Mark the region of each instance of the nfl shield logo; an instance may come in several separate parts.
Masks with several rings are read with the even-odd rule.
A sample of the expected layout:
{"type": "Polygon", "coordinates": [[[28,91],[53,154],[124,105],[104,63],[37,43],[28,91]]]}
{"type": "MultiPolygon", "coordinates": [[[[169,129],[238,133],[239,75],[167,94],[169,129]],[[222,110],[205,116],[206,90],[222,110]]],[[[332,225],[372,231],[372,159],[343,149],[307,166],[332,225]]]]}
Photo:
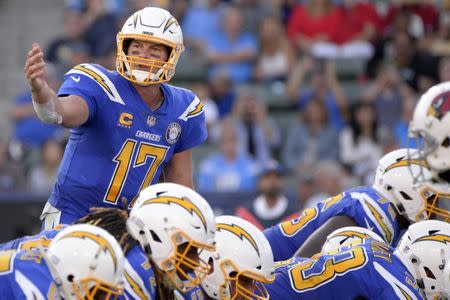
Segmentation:
{"type": "Polygon", "coordinates": [[[153,116],[148,116],[147,120],[147,124],[149,127],[153,127],[154,126],[156,122],[156,118],[153,116]]]}

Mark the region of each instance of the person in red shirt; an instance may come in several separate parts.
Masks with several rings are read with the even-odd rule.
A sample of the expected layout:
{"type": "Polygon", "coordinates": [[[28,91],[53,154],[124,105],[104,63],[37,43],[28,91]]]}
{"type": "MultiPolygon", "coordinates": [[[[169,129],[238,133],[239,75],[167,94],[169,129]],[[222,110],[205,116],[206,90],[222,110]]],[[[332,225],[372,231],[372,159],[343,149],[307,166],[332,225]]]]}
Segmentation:
{"type": "Polygon", "coordinates": [[[373,4],[357,0],[345,0],[343,5],[339,10],[341,17],[345,21],[340,24],[339,28],[336,32],[334,39],[338,44],[343,44],[354,41],[363,41],[372,42],[376,39],[378,30],[380,25],[380,22],[378,14],[373,4]]]}
{"type": "Polygon", "coordinates": [[[305,4],[298,4],[293,10],[287,25],[287,31],[289,39],[302,51],[309,52],[314,44],[319,41],[328,41],[333,42],[335,31],[340,25],[340,14],[338,8],[333,4],[331,0],[307,0],[305,4]]]}

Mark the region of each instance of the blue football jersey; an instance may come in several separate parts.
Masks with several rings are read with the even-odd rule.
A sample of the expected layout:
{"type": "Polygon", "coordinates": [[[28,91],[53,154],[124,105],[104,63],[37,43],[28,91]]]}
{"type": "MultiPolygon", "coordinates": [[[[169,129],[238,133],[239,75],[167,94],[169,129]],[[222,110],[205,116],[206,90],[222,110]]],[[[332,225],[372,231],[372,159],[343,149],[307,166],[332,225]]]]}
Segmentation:
{"type": "MultiPolygon", "coordinates": [[[[127,252],[125,256],[124,271],[125,279],[125,292],[123,297],[127,299],[156,299],[157,290],[156,287],[155,275],[145,254],[137,244],[127,252]]],[[[39,246],[47,247],[51,240],[56,236],[59,231],[68,225],[58,225],[55,229],[45,230],[34,236],[26,236],[0,245],[0,250],[27,250],[34,251],[39,246]]]]}
{"type": "Polygon", "coordinates": [[[37,234],[38,235],[20,237],[14,240],[9,241],[0,245],[0,251],[11,250],[28,250],[35,249],[39,246],[47,247],[50,242],[56,235],[59,231],[68,226],[69,225],[57,225],[54,229],[48,230],[44,230],[37,234]]]}
{"type": "Polygon", "coordinates": [[[364,227],[372,230],[383,238],[389,245],[395,245],[398,241],[401,229],[397,219],[397,214],[392,204],[384,198],[372,187],[359,187],[347,191],[343,193],[319,203],[314,207],[303,210],[300,216],[292,220],[283,222],[264,231],[266,237],[271,245],[275,261],[281,261],[291,258],[307,239],[310,235],[324,224],[331,218],[337,216],[347,216],[354,220],[357,226],[364,227]]]}
{"type": "Polygon", "coordinates": [[[126,198],[129,204],[135,199],[140,190],[157,181],[164,167],[175,153],[184,151],[204,142],[207,136],[203,105],[191,91],[166,84],[159,85],[165,97],[160,107],[153,111],[143,100],[132,84],[117,73],[107,70],[99,65],[82,64],[75,67],[67,73],[58,93],[59,96],[76,95],[84,99],[89,107],[89,117],[85,124],[71,130],[69,140],[59,170],[56,183],[49,200],[53,206],[70,214],[77,218],[87,214],[89,208],[101,206],[122,207],[122,198],[126,198]]]}
{"type": "Polygon", "coordinates": [[[125,290],[123,298],[128,299],[157,299],[157,288],[155,276],[149,261],[146,255],[138,244],[126,253],[125,268],[124,277],[125,275],[125,290]]]}
{"type": "Polygon", "coordinates": [[[407,269],[393,253],[394,249],[383,243],[369,239],[358,245],[343,247],[332,254],[323,254],[319,253],[308,259],[296,257],[286,261],[280,262],[275,265],[275,283],[265,285],[272,299],[283,300],[306,299],[337,299],[341,300],[368,299],[378,299],[382,300],[389,299],[424,299],[423,293],[419,288],[414,278],[407,269]]]}
{"type": "Polygon", "coordinates": [[[23,250],[19,251],[11,250],[0,252],[0,299],[34,299],[38,300],[51,299],[57,299],[56,287],[49,270],[41,254],[35,250],[23,250]]]}

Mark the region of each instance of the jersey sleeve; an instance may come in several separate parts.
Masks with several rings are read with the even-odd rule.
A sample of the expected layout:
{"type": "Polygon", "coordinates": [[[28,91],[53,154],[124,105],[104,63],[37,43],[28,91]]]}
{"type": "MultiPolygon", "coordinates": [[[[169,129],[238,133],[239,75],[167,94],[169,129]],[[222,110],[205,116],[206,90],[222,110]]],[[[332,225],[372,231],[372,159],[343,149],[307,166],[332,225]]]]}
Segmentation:
{"type": "Polygon", "coordinates": [[[70,95],[75,95],[80,97],[85,100],[89,110],[89,116],[88,121],[91,121],[96,115],[98,103],[103,92],[101,86],[102,84],[105,85],[102,77],[90,69],[86,63],[75,67],[65,74],[63,82],[58,92],[58,97],[64,97],[70,95]]]}
{"type": "Polygon", "coordinates": [[[393,208],[388,201],[378,196],[368,192],[361,192],[355,191],[350,193],[351,197],[356,200],[352,206],[347,208],[348,210],[348,215],[355,221],[358,226],[366,228],[374,232],[384,239],[392,247],[398,238],[399,229],[398,224],[395,220],[395,216],[396,214],[393,208]]]}
{"type": "Polygon", "coordinates": [[[392,264],[388,265],[377,262],[374,262],[373,266],[376,274],[377,274],[379,288],[376,292],[376,294],[371,295],[371,299],[391,299],[414,300],[422,300],[424,298],[413,277],[407,273],[402,264],[392,264]]]}
{"type": "Polygon", "coordinates": [[[126,254],[124,278],[125,278],[125,289],[124,294],[127,299],[156,299],[156,285],[155,276],[150,264],[144,254],[137,245],[126,254]]]}
{"type": "Polygon", "coordinates": [[[288,221],[285,221],[275,226],[270,227],[263,232],[271,246],[275,261],[280,261],[288,259],[292,257],[300,247],[315,230],[321,226],[319,216],[321,207],[317,206],[313,208],[309,208],[302,211],[299,217],[288,221]]]}
{"type": "Polygon", "coordinates": [[[199,98],[195,96],[195,97],[186,109],[181,115],[179,119],[187,123],[186,124],[174,150],[175,153],[181,152],[199,145],[204,143],[207,137],[207,131],[205,119],[205,114],[203,105],[199,98]]]}

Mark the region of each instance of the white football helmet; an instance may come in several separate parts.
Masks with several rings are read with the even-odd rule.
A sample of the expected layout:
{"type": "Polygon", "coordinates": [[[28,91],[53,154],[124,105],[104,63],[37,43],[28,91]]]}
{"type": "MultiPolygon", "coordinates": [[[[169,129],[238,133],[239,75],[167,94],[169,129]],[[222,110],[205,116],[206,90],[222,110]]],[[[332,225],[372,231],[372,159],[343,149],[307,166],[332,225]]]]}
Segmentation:
{"type": "Polygon", "coordinates": [[[354,245],[362,243],[365,239],[373,239],[383,243],[385,243],[383,239],[377,234],[370,230],[366,228],[354,226],[350,226],[346,227],[343,227],[336,230],[329,234],[322,248],[321,253],[328,253],[341,247],[346,246],[351,244],[354,245]]]}
{"type": "Polygon", "coordinates": [[[426,93],[422,95],[417,104],[411,121],[409,125],[409,135],[418,140],[419,150],[421,155],[427,162],[431,170],[435,171],[438,173],[444,172],[450,169],[450,82],[445,82],[436,85],[429,89],[426,93]]]}
{"type": "Polygon", "coordinates": [[[410,225],[408,229],[401,239],[394,253],[402,262],[416,279],[419,286],[425,293],[427,299],[437,299],[445,289],[444,281],[449,279],[444,277],[444,267],[449,264],[450,258],[450,224],[442,221],[432,220],[427,220],[410,225]]]}
{"type": "Polygon", "coordinates": [[[54,237],[47,249],[39,248],[45,259],[59,292],[64,299],[104,299],[114,298],[123,294],[124,255],[120,246],[113,236],[103,229],[89,224],[79,224],[66,227],[54,237]]]}
{"type": "Polygon", "coordinates": [[[156,7],[147,7],[136,12],[127,19],[121,30],[117,35],[117,50],[116,69],[118,73],[128,80],[141,85],[145,85],[159,83],[168,81],[173,77],[178,59],[184,50],[182,30],[177,21],[167,10],[156,7]],[[161,44],[169,48],[169,52],[167,62],[149,58],[143,58],[127,55],[128,48],[130,43],[133,39],[161,44]],[[146,71],[136,68],[138,66],[144,66],[149,69],[146,71]]]}
{"type": "Polygon", "coordinates": [[[212,271],[201,284],[203,289],[212,299],[269,299],[269,295],[263,284],[272,282],[274,278],[273,271],[273,255],[270,245],[262,232],[249,222],[240,218],[233,216],[221,216],[216,218],[216,252],[204,251],[200,254],[201,259],[212,264],[212,271]]]}
{"type": "Polygon", "coordinates": [[[425,202],[422,198],[417,190],[417,179],[419,176],[429,178],[431,178],[431,174],[424,160],[418,159],[417,150],[404,148],[390,152],[380,159],[376,172],[373,188],[394,205],[398,213],[404,216],[412,222],[428,219],[429,215],[425,202]]]}
{"type": "Polygon", "coordinates": [[[127,223],[128,232],[137,240],[158,268],[162,270],[174,287],[180,291],[187,292],[200,284],[210,269],[207,263],[198,258],[198,252],[205,250],[215,251],[214,241],[215,227],[214,215],[212,209],[203,197],[193,190],[187,187],[172,183],[159,183],[148,187],[142,190],[135,204],[132,208],[127,223]]]}

